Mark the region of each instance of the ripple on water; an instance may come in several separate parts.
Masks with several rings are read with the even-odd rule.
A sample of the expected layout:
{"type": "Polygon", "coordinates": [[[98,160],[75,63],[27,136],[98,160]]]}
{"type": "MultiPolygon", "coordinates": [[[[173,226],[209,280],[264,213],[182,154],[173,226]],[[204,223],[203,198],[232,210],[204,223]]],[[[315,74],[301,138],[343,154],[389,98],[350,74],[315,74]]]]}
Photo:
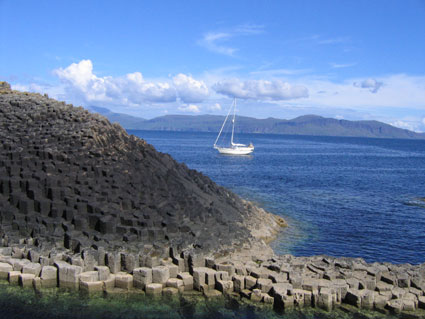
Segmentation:
{"type": "Polygon", "coordinates": [[[179,161],[185,162],[189,167],[203,172],[219,184],[232,189],[241,196],[257,202],[264,208],[289,220],[290,225],[272,246],[277,253],[291,253],[298,255],[325,254],[339,256],[364,257],[368,262],[383,261],[415,264],[425,262],[425,241],[421,230],[425,228],[425,205],[416,199],[425,197],[425,141],[413,140],[292,136],[255,134],[237,135],[241,142],[252,141],[256,147],[254,155],[247,157],[220,156],[211,146],[216,136],[209,133],[153,132],[132,131],[132,133],[144,138],[159,150],[170,154],[179,161]]]}

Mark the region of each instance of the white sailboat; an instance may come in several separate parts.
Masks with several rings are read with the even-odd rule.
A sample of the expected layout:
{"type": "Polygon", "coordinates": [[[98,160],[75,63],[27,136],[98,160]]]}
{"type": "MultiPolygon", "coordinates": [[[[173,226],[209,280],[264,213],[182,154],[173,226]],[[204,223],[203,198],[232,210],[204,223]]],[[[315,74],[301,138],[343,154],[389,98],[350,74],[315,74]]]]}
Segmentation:
{"type": "Polygon", "coordinates": [[[234,129],[235,125],[236,103],[236,98],[234,98],[232,105],[230,108],[221,128],[214,144],[214,148],[218,150],[220,154],[233,155],[246,155],[250,154],[254,151],[254,147],[252,143],[248,145],[236,143],[234,143],[234,129]],[[231,139],[229,147],[221,147],[217,145],[217,143],[222,133],[224,127],[228,119],[232,109],[233,109],[232,128],[231,139]]]}

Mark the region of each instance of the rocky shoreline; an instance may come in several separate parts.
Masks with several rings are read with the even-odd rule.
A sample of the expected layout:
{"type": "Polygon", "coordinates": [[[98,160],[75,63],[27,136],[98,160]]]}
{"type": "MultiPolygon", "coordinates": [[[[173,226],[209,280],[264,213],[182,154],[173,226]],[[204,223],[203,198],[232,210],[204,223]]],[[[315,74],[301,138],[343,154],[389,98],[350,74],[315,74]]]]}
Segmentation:
{"type": "Polygon", "coordinates": [[[282,218],[271,214],[217,185],[207,177],[173,160],[169,155],[160,153],[144,141],[128,134],[118,125],[110,123],[103,117],[41,95],[12,91],[7,83],[1,81],[0,86],[0,235],[0,280],[8,280],[10,284],[41,290],[56,287],[81,291],[90,295],[136,292],[141,294],[172,296],[193,292],[212,298],[224,295],[272,306],[278,311],[304,307],[315,307],[329,311],[347,304],[358,308],[376,310],[383,313],[408,314],[412,316],[424,316],[425,302],[425,265],[396,265],[385,263],[369,264],[360,259],[319,256],[308,257],[276,256],[268,244],[286,224],[282,218]]]}
{"type": "Polygon", "coordinates": [[[23,238],[32,238],[33,249],[43,256],[55,248],[69,249],[76,254],[89,247],[101,248],[110,251],[124,250],[136,254],[143,254],[146,258],[157,257],[166,257],[170,248],[181,253],[190,251],[210,253],[216,256],[227,255],[262,243],[259,237],[270,238],[277,232],[277,218],[240,198],[226,189],[217,185],[207,177],[175,161],[167,154],[160,153],[144,141],[128,134],[119,125],[109,123],[106,118],[38,94],[12,91],[6,82],[0,85],[0,135],[2,142],[0,150],[0,227],[1,245],[6,246],[20,245],[23,238]]]}
{"type": "Polygon", "coordinates": [[[170,251],[170,257],[152,260],[150,265],[142,265],[133,262],[130,268],[127,254],[112,253],[101,254],[94,250],[83,251],[80,255],[72,255],[68,253],[52,254],[47,258],[36,258],[24,248],[2,247],[0,251],[0,279],[8,280],[10,284],[40,290],[56,287],[81,291],[89,295],[135,293],[153,296],[174,296],[193,291],[201,293],[208,299],[223,296],[229,296],[235,299],[244,299],[270,306],[277,310],[301,309],[305,307],[314,307],[329,311],[350,305],[360,309],[374,310],[386,314],[402,314],[420,318],[425,316],[425,264],[417,265],[395,265],[387,263],[375,263],[369,264],[360,258],[336,258],[327,256],[297,257],[290,255],[276,256],[266,259],[252,257],[251,261],[235,256],[218,260],[212,258],[191,255],[175,256],[170,251]],[[24,258],[27,252],[30,259],[24,258]]]}

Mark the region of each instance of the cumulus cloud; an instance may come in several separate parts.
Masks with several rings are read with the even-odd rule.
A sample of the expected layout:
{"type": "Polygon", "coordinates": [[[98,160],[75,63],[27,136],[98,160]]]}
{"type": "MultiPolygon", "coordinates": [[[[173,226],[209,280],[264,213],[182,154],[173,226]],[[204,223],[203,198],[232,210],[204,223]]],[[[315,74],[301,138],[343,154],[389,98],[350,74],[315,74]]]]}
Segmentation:
{"type": "Polygon", "coordinates": [[[167,82],[150,82],[145,80],[140,72],[131,73],[121,77],[98,77],[93,72],[93,63],[89,60],[83,60],[78,63],[74,63],[67,67],[57,69],[53,72],[67,85],[67,90],[76,95],[85,102],[113,102],[127,104],[139,104],[142,102],[171,102],[176,100],[176,93],[174,88],[167,82]]]}
{"type": "Polygon", "coordinates": [[[178,107],[178,110],[185,112],[198,113],[200,112],[200,110],[199,106],[192,104],[190,104],[186,106],[182,106],[178,107]]]}
{"type": "Polygon", "coordinates": [[[209,93],[208,88],[203,81],[198,81],[194,79],[190,76],[183,74],[179,74],[173,77],[173,82],[176,89],[178,93],[179,98],[185,103],[197,103],[201,102],[207,98],[209,93]]]}
{"type": "Polygon", "coordinates": [[[371,93],[377,93],[383,84],[383,82],[378,82],[377,80],[370,78],[359,82],[355,82],[352,84],[356,87],[367,89],[369,89],[371,93]]]}
{"type": "Polygon", "coordinates": [[[73,63],[65,69],[59,68],[53,72],[60,78],[70,82],[74,85],[80,87],[87,87],[90,82],[98,80],[102,82],[102,79],[98,79],[93,73],[93,66],[91,60],[83,60],[78,63],[73,63]]]}
{"type": "Polygon", "coordinates": [[[172,102],[176,100],[176,93],[173,87],[169,83],[165,82],[150,82],[145,80],[140,72],[134,72],[136,73],[127,74],[125,77],[116,79],[116,83],[118,87],[118,91],[114,92],[116,97],[116,93],[123,95],[129,99],[133,103],[137,104],[138,101],[159,102],[172,102]]]}
{"type": "Polygon", "coordinates": [[[63,82],[68,85],[67,89],[77,96],[78,98],[89,101],[94,100],[99,100],[104,101],[108,100],[106,94],[106,87],[110,85],[110,79],[106,78],[99,78],[93,74],[93,66],[91,60],[83,60],[78,63],[73,63],[64,69],[62,68],[57,69],[53,72],[63,82]]]}
{"type": "Polygon", "coordinates": [[[238,79],[233,79],[231,80],[217,82],[213,87],[216,92],[230,97],[234,97],[242,99],[264,100],[275,101],[296,99],[299,98],[308,97],[308,90],[306,87],[299,85],[292,85],[286,82],[279,80],[253,80],[241,81],[238,79]]]}
{"type": "Polygon", "coordinates": [[[93,65],[91,60],[83,60],[77,63],[74,63],[65,68],[61,68],[57,69],[53,72],[64,84],[69,96],[81,103],[94,103],[99,102],[119,105],[136,106],[146,102],[157,103],[164,103],[175,102],[178,97],[185,103],[196,103],[201,102],[208,97],[208,88],[203,81],[198,81],[190,76],[183,74],[178,74],[170,81],[152,81],[146,80],[140,72],[131,73],[118,77],[104,76],[106,77],[99,77],[93,73],[93,65]]]}

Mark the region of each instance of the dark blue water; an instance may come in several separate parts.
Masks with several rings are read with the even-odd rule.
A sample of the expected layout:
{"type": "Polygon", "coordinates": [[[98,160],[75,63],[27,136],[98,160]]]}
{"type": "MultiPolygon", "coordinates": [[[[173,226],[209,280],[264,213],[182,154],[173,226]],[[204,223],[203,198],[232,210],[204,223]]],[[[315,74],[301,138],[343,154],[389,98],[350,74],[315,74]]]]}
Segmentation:
{"type": "MultiPolygon", "coordinates": [[[[151,142],[159,151],[170,153],[173,157],[206,174],[218,183],[229,188],[244,197],[255,201],[270,211],[285,217],[290,225],[273,244],[277,253],[292,253],[296,255],[328,254],[338,256],[360,256],[369,261],[382,261],[420,263],[425,261],[425,203],[417,199],[425,196],[425,141],[361,139],[353,138],[306,137],[268,135],[238,135],[241,142],[254,142],[256,149],[254,155],[246,157],[220,156],[211,146],[215,139],[215,134],[201,133],[157,132],[129,131],[151,142]]],[[[32,290],[11,286],[2,280],[0,284],[0,318],[52,318],[61,319],[94,318],[111,319],[158,318],[229,319],[240,318],[263,319],[291,318],[295,319],[364,318],[362,313],[348,313],[338,310],[328,313],[312,308],[281,314],[265,309],[223,298],[216,301],[206,301],[202,298],[152,299],[139,295],[108,298],[89,298],[53,289],[39,294],[32,290]]],[[[381,316],[373,313],[374,318],[381,316]]]]}
{"type": "Polygon", "coordinates": [[[128,131],[154,145],[157,150],[170,154],[177,160],[207,175],[219,184],[229,188],[243,197],[255,201],[268,210],[285,218],[290,225],[272,245],[277,253],[291,253],[297,255],[326,254],[336,256],[364,257],[368,262],[385,261],[397,263],[425,263],[425,203],[417,199],[425,196],[425,141],[387,139],[320,137],[247,134],[237,136],[240,142],[253,142],[256,148],[253,156],[221,156],[212,148],[216,135],[208,133],[135,131],[128,131]]]}

